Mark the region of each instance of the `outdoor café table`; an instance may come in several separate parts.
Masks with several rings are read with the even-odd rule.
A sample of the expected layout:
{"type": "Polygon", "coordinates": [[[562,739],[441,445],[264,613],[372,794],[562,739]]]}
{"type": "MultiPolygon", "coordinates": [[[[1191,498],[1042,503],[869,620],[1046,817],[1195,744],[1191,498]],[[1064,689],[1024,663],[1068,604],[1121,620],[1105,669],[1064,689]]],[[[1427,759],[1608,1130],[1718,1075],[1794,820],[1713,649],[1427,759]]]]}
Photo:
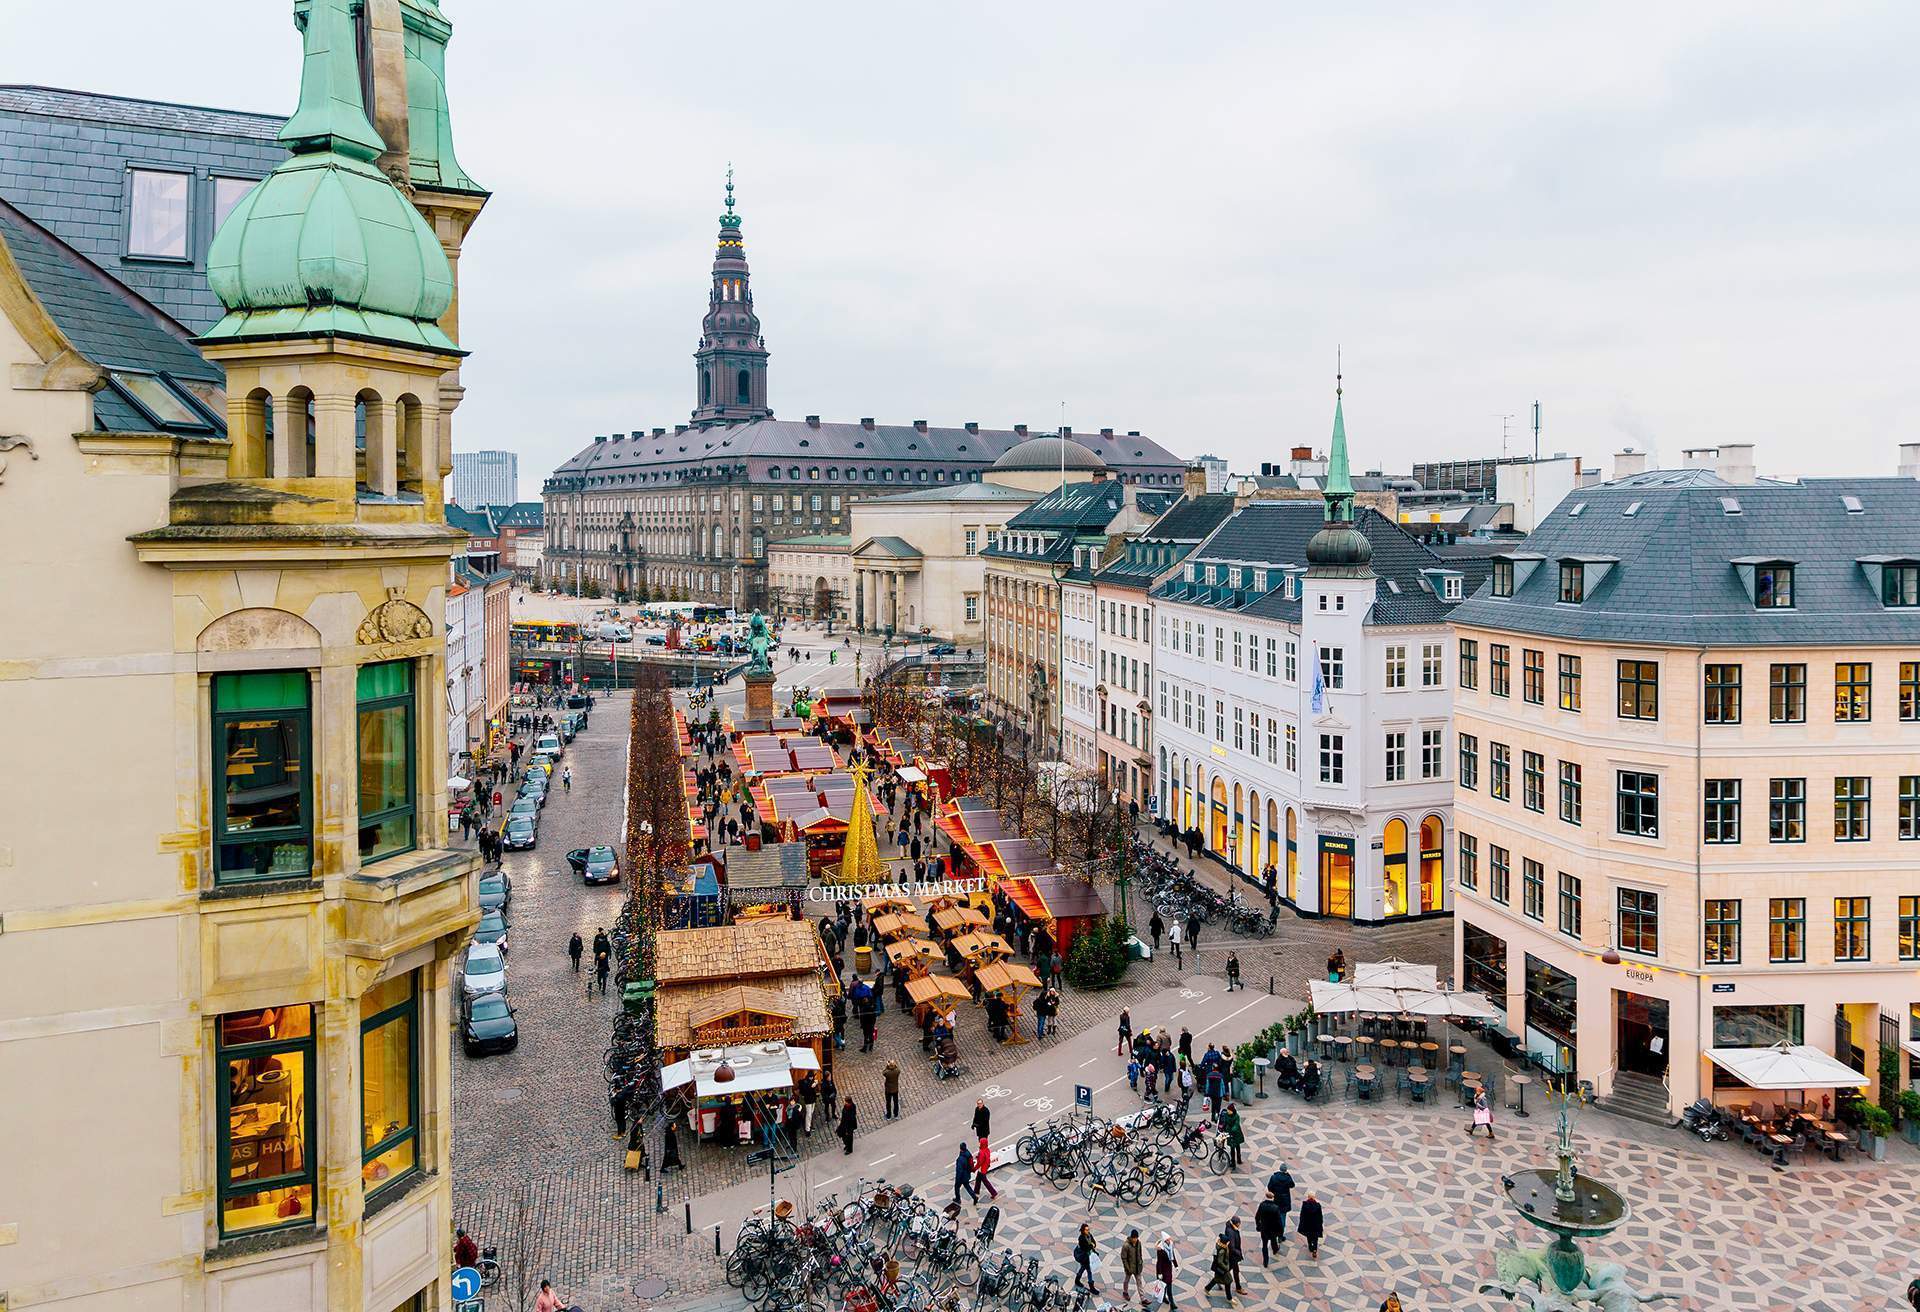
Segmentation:
{"type": "Polygon", "coordinates": [[[1361,1034],[1354,1039],[1357,1049],[1355,1060],[1368,1060],[1368,1055],[1376,1041],[1371,1035],[1361,1034]]]}
{"type": "Polygon", "coordinates": [[[1422,1060],[1423,1064],[1431,1064],[1440,1050],[1440,1046],[1437,1042],[1429,1040],[1423,1040],[1418,1044],[1423,1055],[1422,1060]]]}
{"type": "Polygon", "coordinates": [[[1844,1147],[1850,1142],[1849,1136],[1837,1130],[1829,1129],[1823,1132],[1824,1139],[1833,1158],[1837,1163],[1841,1160],[1844,1147]]]}
{"type": "Polygon", "coordinates": [[[1449,1047],[1450,1060],[1449,1065],[1464,1068],[1467,1051],[1466,1046],[1459,1044],[1454,1044],[1449,1047]]]}
{"type": "Polygon", "coordinates": [[[1332,1060],[1334,1055],[1335,1036],[1329,1033],[1317,1034],[1316,1039],[1321,1047],[1322,1060],[1332,1060]]]}
{"type": "Polygon", "coordinates": [[[1369,1064],[1362,1063],[1356,1065],[1353,1072],[1354,1076],[1359,1083],[1359,1095],[1362,1100],[1371,1100],[1377,1073],[1375,1067],[1369,1064]]]}
{"type": "Polygon", "coordinates": [[[1509,1106],[1519,1117],[1526,1117],[1530,1115],[1525,1108],[1525,1089],[1532,1082],[1531,1077],[1524,1074],[1515,1074],[1509,1078],[1519,1091],[1518,1100],[1509,1106]]]}
{"type": "Polygon", "coordinates": [[[1399,1044],[1394,1038],[1382,1038],[1377,1041],[1380,1062],[1384,1066],[1392,1066],[1399,1044]]]}
{"type": "Polygon", "coordinates": [[[1341,1035],[1334,1037],[1333,1042],[1337,1046],[1339,1058],[1343,1060],[1350,1059],[1354,1040],[1351,1036],[1341,1035]]]}
{"type": "Polygon", "coordinates": [[[1408,1068],[1406,1078],[1415,1100],[1424,1102],[1426,1097],[1426,1087],[1430,1080],[1430,1076],[1424,1069],[1417,1067],[1408,1068]]]}
{"type": "Polygon", "coordinates": [[[1481,1088],[1478,1075],[1467,1071],[1463,1076],[1459,1086],[1461,1106],[1465,1107],[1472,1106],[1477,1095],[1481,1092],[1481,1088]]]}

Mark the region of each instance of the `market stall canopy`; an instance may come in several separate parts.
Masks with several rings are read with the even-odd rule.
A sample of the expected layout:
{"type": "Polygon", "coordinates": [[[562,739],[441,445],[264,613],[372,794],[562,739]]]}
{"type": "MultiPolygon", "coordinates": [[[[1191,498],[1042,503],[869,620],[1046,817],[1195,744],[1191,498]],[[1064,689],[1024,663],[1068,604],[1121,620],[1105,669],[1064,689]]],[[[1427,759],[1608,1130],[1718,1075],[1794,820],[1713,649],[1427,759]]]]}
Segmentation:
{"type": "Polygon", "coordinates": [[[915,909],[913,902],[909,899],[897,896],[878,896],[865,899],[862,905],[869,915],[878,916],[893,913],[913,913],[915,909]]]}
{"type": "Polygon", "coordinates": [[[974,928],[984,928],[989,923],[985,915],[972,907],[960,906],[950,906],[934,912],[932,919],[935,928],[943,933],[952,934],[974,928]]]}
{"type": "Polygon", "coordinates": [[[970,998],[968,990],[955,978],[942,974],[929,974],[920,978],[909,980],[906,987],[909,999],[916,1006],[945,1000],[964,1001],[970,998]]]}
{"type": "Polygon", "coordinates": [[[1309,980],[1310,998],[1316,1014],[1356,1013],[1399,1014],[1403,1009],[1400,995],[1392,989],[1358,986],[1321,980],[1309,980]]]}
{"type": "Polygon", "coordinates": [[[896,777],[900,782],[910,784],[924,783],[927,779],[926,774],[916,767],[907,766],[899,769],[896,773],[896,777]]]}
{"type": "Polygon", "coordinates": [[[1069,920],[1102,916],[1108,913],[1108,907],[1090,880],[1068,875],[1051,874],[1033,877],[1028,881],[1040,896],[1050,916],[1056,919],[1069,920]]]}
{"type": "Polygon", "coordinates": [[[923,939],[931,932],[924,919],[914,913],[893,913],[874,917],[873,924],[874,931],[884,939],[893,939],[903,937],[918,937],[923,939]]]}
{"type": "Polygon", "coordinates": [[[1795,1090],[1817,1088],[1854,1088],[1869,1085],[1869,1078],[1815,1047],[1782,1042],[1766,1048],[1718,1047],[1708,1049],[1706,1055],[1714,1063],[1750,1088],[1771,1090],[1795,1090]]]}
{"type": "Polygon", "coordinates": [[[970,960],[984,955],[989,956],[995,955],[1011,957],[1014,951],[1003,937],[995,933],[980,932],[958,936],[952,940],[952,945],[957,951],[970,960]]]}
{"type": "Polygon", "coordinates": [[[1037,974],[1025,964],[1011,961],[992,963],[981,967],[975,974],[976,981],[985,993],[996,994],[1014,988],[1037,990],[1042,986],[1037,974]]]}
{"type": "Polygon", "coordinates": [[[1353,985],[1395,989],[1417,989],[1433,991],[1438,990],[1437,968],[1430,964],[1409,963],[1395,958],[1380,962],[1355,964],[1351,981],[1353,985]]]}
{"type": "Polygon", "coordinates": [[[698,1098],[720,1097],[792,1086],[794,1071],[820,1070],[818,1058],[809,1047],[791,1047],[776,1042],[715,1049],[697,1049],[689,1058],[662,1067],[662,1091],[668,1091],[692,1082],[698,1098]],[[713,1077],[723,1063],[732,1069],[733,1079],[716,1082],[713,1077]]]}
{"type": "Polygon", "coordinates": [[[943,955],[939,946],[926,938],[907,938],[897,941],[888,943],[885,948],[886,956],[896,964],[911,960],[929,961],[940,959],[943,955]]]}

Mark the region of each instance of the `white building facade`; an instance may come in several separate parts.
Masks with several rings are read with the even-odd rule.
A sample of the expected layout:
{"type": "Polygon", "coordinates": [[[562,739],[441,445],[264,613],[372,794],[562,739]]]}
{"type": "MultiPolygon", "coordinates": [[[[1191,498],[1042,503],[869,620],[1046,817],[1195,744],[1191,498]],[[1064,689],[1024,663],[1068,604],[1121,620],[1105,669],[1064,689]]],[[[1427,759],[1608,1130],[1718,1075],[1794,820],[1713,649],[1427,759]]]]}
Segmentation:
{"type": "Polygon", "coordinates": [[[1061,584],[1062,656],[1062,758],[1072,765],[1091,772],[1096,762],[1096,601],[1090,573],[1079,567],[1061,584]]]}

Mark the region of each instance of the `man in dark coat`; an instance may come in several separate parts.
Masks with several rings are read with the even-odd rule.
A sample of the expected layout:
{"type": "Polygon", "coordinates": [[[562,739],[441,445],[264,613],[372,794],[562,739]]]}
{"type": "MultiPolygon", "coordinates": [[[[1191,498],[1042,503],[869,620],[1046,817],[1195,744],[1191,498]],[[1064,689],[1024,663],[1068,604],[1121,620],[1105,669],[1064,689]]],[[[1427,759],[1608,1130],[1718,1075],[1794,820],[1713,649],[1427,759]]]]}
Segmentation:
{"type": "Polygon", "coordinates": [[[971,1193],[974,1202],[978,1203],[978,1194],[977,1187],[973,1187],[974,1163],[972,1154],[964,1143],[959,1146],[958,1153],[954,1162],[953,1201],[958,1206],[963,1190],[971,1193]]]}
{"type": "Polygon", "coordinates": [[[971,1122],[973,1133],[976,1138],[990,1138],[991,1114],[983,1099],[977,1099],[971,1122]]]}
{"type": "Polygon", "coordinates": [[[1245,1292],[1241,1269],[1244,1252],[1240,1222],[1236,1216],[1229,1220],[1222,1237],[1227,1243],[1233,1284],[1232,1291],[1244,1296],[1245,1292]]]}
{"type": "Polygon", "coordinates": [[[853,1142],[857,1128],[857,1115],[853,1098],[849,1096],[843,1101],[837,1132],[839,1137],[843,1143],[844,1155],[851,1155],[853,1142]]]}
{"type": "Polygon", "coordinates": [[[1256,1209],[1255,1224],[1261,1239],[1262,1265],[1266,1268],[1273,1252],[1279,1251],[1284,1241],[1284,1223],[1285,1213],[1277,1203],[1273,1190],[1269,1189],[1265,1198],[1256,1209]]]}
{"type": "Polygon", "coordinates": [[[1310,1256],[1317,1258],[1318,1245],[1324,1232],[1324,1214],[1322,1206],[1313,1193],[1309,1192],[1301,1207],[1297,1228],[1300,1234],[1307,1240],[1310,1256]]]}
{"type": "Polygon", "coordinates": [[[1295,1183],[1284,1161],[1270,1176],[1266,1186],[1277,1204],[1279,1222],[1276,1241],[1284,1241],[1286,1219],[1292,1210],[1292,1193],[1295,1183]]]}

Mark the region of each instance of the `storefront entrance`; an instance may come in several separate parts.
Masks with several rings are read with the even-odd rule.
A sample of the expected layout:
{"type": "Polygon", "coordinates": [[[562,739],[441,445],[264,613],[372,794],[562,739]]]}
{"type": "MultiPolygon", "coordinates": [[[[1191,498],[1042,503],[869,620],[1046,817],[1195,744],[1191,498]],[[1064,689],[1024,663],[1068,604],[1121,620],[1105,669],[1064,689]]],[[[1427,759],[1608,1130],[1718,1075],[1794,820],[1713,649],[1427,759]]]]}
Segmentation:
{"type": "Polygon", "coordinates": [[[1619,1070],[1662,1079],[1667,1071],[1670,1047],[1668,1021],[1669,1005],[1666,1000],[1615,989],[1613,993],[1616,1024],[1616,1059],[1619,1070]]]}
{"type": "Polygon", "coordinates": [[[1348,918],[1352,917],[1353,875],[1355,856],[1355,840],[1351,838],[1322,836],[1319,841],[1319,910],[1327,917],[1348,918]]]}

